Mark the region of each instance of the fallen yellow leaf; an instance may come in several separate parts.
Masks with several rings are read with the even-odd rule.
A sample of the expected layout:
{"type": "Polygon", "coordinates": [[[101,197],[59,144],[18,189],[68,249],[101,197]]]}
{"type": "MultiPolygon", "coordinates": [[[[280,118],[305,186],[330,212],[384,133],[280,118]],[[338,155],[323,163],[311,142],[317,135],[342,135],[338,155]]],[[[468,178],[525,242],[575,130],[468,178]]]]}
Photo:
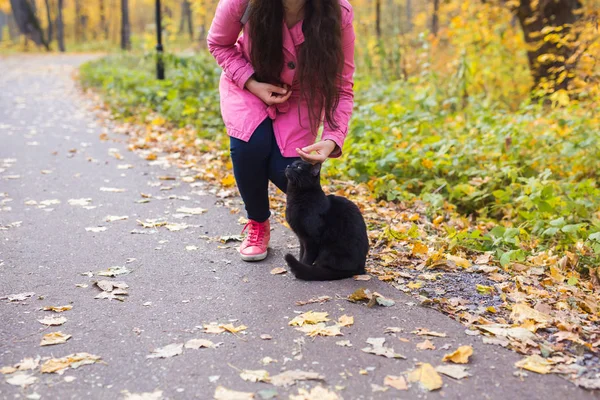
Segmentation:
{"type": "Polygon", "coordinates": [[[343,315],[338,319],[338,324],[345,327],[350,326],[354,324],[354,318],[353,316],[343,315]]]}
{"type": "Polygon", "coordinates": [[[422,287],[423,286],[423,282],[421,281],[418,281],[414,282],[409,282],[407,285],[408,288],[413,289],[418,289],[422,287]]]}
{"type": "Polygon", "coordinates": [[[53,311],[58,313],[70,310],[73,308],[72,305],[67,305],[65,306],[46,306],[42,309],[45,311],[53,311]]]}
{"type": "Polygon", "coordinates": [[[235,183],[235,178],[233,175],[229,174],[227,175],[221,179],[221,185],[228,187],[230,187],[234,185],[235,183]]]}
{"type": "Polygon", "coordinates": [[[66,343],[66,341],[72,337],[72,335],[63,334],[63,333],[59,331],[60,332],[55,332],[49,333],[43,336],[40,346],[44,346],[51,345],[66,343]]]}
{"type": "Polygon", "coordinates": [[[270,377],[268,371],[264,370],[243,370],[240,374],[241,378],[246,381],[255,383],[256,382],[263,382],[267,383],[270,382],[270,377]]]}
{"type": "Polygon", "coordinates": [[[470,357],[473,353],[473,347],[466,345],[464,346],[460,346],[457,350],[452,353],[447,354],[444,356],[442,361],[448,361],[459,364],[464,364],[468,363],[470,357]]]}
{"type": "Polygon", "coordinates": [[[233,324],[220,324],[219,327],[231,333],[235,334],[239,332],[247,329],[247,326],[243,325],[236,327],[235,328],[233,324]]]}
{"type": "Polygon", "coordinates": [[[290,326],[302,326],[306,324],[317,324],[317,323],[329,321],[327,312],[319,312],[309,311],[299,315],[292,319],[289,323],[290,326]]]}
{"type": "Polygon", "coordinates": [[[447,253],[446,258],[447,260],[452,261],[458,266],[460,267],[467,268],[471,266],[471,262],[468,260],[461,257],[448,254],[447,253]]]}
{"type": "Polygon", "coordinates": [[[533,355],[526,357],[515,363],[516,367],[524,369],[541,374],[547,374],[551,372],[553,363],[546,359],[545,359],[538,355],[533,355]]]}
{"type": "Polygon", "coordinates": [[[422,243],[420,242],[415,242],[413,245],[411,253],[413,254],[411,255],[427,254],[428,252],[428,247],[422,243]]]}
{"type": "Polygon", "coordinates": [[[407,382],[406,381],[404,377],[400,376],[395,376],[389,375],[384,378],[384,385],[392,387],[398,390],[408,390],[407,382]]]}
{"type": "Polygon", "coordinates": [[[524,303],[520,303],[513,305],[512,310],[510,317],[514,322],[518,323],[522,323],[527,320],[531,320],[542,323],[546,323],[551,321],[551,317],[530,307],[524,303]]]}
{"type": "Polygon", "coordinates": [[[336,325],[326,326],[325,323],[318,323],[313,325],[307,325],[296,328],[298,330],[305,333],[310,337],[323,336],[343,336],[340,330],[340,326],[336,325]]]}
{"type": "Polygon", "coordinates": [[[411,382],[417,382],[424,388],[430,391],[436,390],[441,388],[443,384],[442,378],[433,367],[430,363],[424,363],[412,371],[408,375],[408,380],[411,382]]]}
{"type": "Polygon", "coordinates": [[[101,357],[97,356],[87,353],[76,353],[57,359],[52,359],[48,360],[43,364],[40,369],[41,373],[55,373],[62,374],[68,367],[75,369],[82,365],[86,365],[96,363],[101,361],[101,357]]]}

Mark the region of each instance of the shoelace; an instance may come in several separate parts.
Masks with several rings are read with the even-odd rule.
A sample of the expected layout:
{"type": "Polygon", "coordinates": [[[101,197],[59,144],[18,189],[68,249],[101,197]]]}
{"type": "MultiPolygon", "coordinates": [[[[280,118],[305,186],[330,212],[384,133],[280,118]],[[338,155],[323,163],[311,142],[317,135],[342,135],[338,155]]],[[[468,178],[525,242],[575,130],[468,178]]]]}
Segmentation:
{"type": "Polygon", "coordinates": [[[264,238],[264,225],[253,221],[249,221],[245,226],[242,231],[243,234],[249,226],[250,228],[248,234],[249,241],[252,243],[255,243],[259,241],[259,238],[261,238],[261,245],[264,238]]]}

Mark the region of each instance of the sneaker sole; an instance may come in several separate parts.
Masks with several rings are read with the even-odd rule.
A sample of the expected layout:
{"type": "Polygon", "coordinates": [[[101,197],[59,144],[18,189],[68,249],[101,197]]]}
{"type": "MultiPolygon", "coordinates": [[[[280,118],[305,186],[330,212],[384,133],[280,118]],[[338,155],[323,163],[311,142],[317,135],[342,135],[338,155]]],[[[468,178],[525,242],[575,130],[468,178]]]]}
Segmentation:
{"type": "Polygon", "coordinates": [[[240,256],[243,261],[259,261],[264,260],[267,256],[268,252],[266,252],[261,254],[255,255],[244,255],[240,253],[240,256]]]}

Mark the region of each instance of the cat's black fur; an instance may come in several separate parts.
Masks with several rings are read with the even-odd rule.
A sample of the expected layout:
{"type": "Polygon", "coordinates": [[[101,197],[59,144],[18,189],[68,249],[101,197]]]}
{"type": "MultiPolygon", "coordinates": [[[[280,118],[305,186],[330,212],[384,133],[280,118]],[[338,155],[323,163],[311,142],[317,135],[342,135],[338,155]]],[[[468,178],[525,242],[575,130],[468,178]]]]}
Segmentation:
{"type": "Polygon", "coordinates": [[[285,174],[288,180],[287,195],[286,220],[300,241],[300,261],[289,253],[284,257],[291,270],[298,279],[318,281],[348,278],[365,272],[365,266],[369,245],[365,222],[357,206],[346,198],[334,195],[325,195],[320,184],[320,164],[313,165],[303,161],[296,161],[286,168],[285,174]]]}

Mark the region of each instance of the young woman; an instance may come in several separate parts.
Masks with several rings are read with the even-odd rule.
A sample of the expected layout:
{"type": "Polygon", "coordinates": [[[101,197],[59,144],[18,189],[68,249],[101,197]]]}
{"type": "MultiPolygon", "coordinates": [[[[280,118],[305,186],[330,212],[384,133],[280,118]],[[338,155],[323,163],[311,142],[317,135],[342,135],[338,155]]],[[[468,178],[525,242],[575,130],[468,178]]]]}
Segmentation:
{"type": "Polygon", "coordinates": [[[353,107],[354,48],[353,11],[347,0],[220,0],[207,39],[209,50],[223,70],[219,86],[221,111],[228,132],[235,179],[246,209],[249,222],[244,229],[249,231],[239,250],[242,259],[248,261],[263,260],[266,256],[270,238],[268,186],[269,179],[285,193],[287,182],[284,173],[286,167],[299,157],[312,163],[321,163],[329,157],[340,157],[353,107]],[[321,140],[315,143],[321,122],[323,126],[321,140]]]}

